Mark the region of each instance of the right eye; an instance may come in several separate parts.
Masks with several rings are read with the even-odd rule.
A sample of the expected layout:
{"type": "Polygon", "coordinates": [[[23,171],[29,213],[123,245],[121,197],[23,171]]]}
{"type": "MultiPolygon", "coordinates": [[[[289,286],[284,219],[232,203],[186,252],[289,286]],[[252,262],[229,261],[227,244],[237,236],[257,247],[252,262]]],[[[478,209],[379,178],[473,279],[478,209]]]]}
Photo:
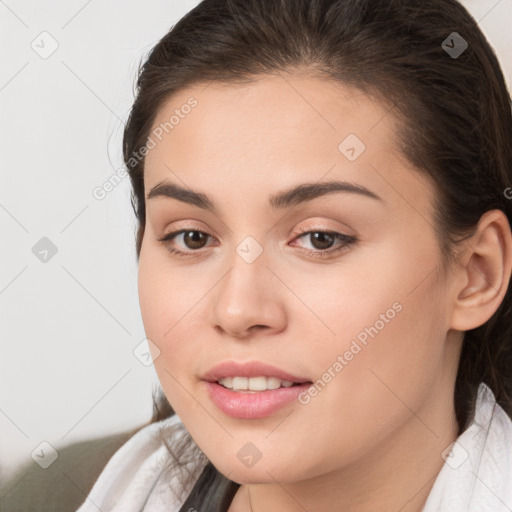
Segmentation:
{"type": "Polygon", "coordinates": [[[192,256],[194,252],[197,252],[204,247],[204,242],[207,241],[208,237],[213,238],[208,234],[202,231],[193,229],[183,229],[169,233],[158,239],[158,241],[164,245],[168,249],[170,253],[180,257],[187,257],[192,256]],[[180,237],[182,237],[182,242],[185,246],[185,250],[177,249],[169,244],[180,237]],[[186,250],[187,246],[191,250],[186,250]]]}

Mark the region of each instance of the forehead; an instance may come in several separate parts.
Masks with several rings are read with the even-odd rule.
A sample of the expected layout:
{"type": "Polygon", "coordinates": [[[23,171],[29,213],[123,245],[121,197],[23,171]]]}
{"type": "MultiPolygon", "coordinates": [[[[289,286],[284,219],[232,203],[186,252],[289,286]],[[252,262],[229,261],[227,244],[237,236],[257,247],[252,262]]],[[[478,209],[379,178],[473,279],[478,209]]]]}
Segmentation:
{"type": "Polygon", "coordinates": [[[372,138],[373,144],[384,141],[383,134],[389,143],[394,119],[388,113],[389,108],[357,90],[331,80],[316,78],[306,75],[284,75],[255,77],[251,82],[242,84],[213,82],[196,84],[175,93],[159,108],[151,130],[163,129],[162,135],[170,145],[179,146],[185,137],[188,143],[200,142],[199,146],[205,147],[211,143],[219,152],[226,146],[233,148],[229,141],[235,140],[247,152],[253,147],[255,153],[265,150],[265,154],[281,150],[284,144],[300,146],[301,142],[312,139],[317,144],[324,140],[324,147],[330,146],[337,150],[339,141],[351,133],[356,133],[361,140],[372,138]],[[260,147],[257,142],[265,142],[265,148],[260,147]],[[197,104],[192,108],[188,106],[192,101],[197,104]],[[378,123],[380,130],[374,130],[378,123]]]}
{"type": "MultiPolygon", "coordinates": [[[[179,91],[168,99],[157,112],[152,128],[155,147],[147,154],[144,175],[146,192],[157,183],[166,179],[182,179],[187,186],[213,190],[239,190],[279,189],[299,181],[320,181],[323,177],[357,182],[365,186],[385,181],[405,184],[410,178],[411,166],[403,160],[396,148],[396,121],[387,105],[355,89],[334,81],[305,75],[260,76],[245,84],[211,82],[196,84],[179,91]]],[[[413,181],[418,181],[420,176],[414,176],[413,181]]]]}

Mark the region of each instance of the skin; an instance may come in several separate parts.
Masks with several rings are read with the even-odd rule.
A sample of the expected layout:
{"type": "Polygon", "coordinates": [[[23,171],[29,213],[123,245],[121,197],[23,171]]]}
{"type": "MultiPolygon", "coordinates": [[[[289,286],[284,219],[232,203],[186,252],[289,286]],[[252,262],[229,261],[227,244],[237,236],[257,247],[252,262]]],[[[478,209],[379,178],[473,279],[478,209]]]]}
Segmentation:
{"type": "Polygon", "coordinates": [[[404,160],[395,148],[395,120],[385,105],[346,86],[297,72],[292,75],[263,76],[248,84],[196,84],[175,94],[160,109],[154,123],[155,128],[193,95],[199,104],[147,154],[144,181],[146,194],[164,179],[206,194],[219,207],[215,214],[171,198],[157,197],[147,200],[147,218],[139,263],[139,296],[145,331],[151,342],[155,368],[167,398],[200,448],[223,474],[241,484],[229,512],[362,511],[388,510],[421,511],[444,460],[440,454],[456,439],[458,430],[452,396],[463,331],[483,324],[499,306],[506,290],[512,266],[510,228],[502,211],[488,212],[462,254],[460,262],[442,273],[442,257],[434,230],[432,199],[436,186],[404,160]],[[374,324],[396,302],[403,307],[305,406],[296,401],[266,418],[253,420],[229,418],[212,403],[200,376],[221,360],[263,361],[315,382],[344,354],[358,334],[374,324]],[[298,184],[340,179],[363,186],[380,196],[380,200],[349,193],[330,194],[281,211],[272,211],[266,204],[270,195],[298,184]],[[326,251],[308,235],[307,231],[332,231],[356,237],[356,243],[324,259],[306,254],[306,250],[326,251]],[[353,163],[337,147],[352,132],[367,146],[353,163]],[[197,230],[211,235],[195,246],[181,235],[163,245],[157,238],[178,229],[197,230]],[[264,252],[249,264],[235,250],[248,235],[257,240],[264,252]],[[263,454],[256,464],[247,468],[236,455],[250,441],[263,454]],[[171,247],[194,254],[181,259],[168,252],[171,247]]]}

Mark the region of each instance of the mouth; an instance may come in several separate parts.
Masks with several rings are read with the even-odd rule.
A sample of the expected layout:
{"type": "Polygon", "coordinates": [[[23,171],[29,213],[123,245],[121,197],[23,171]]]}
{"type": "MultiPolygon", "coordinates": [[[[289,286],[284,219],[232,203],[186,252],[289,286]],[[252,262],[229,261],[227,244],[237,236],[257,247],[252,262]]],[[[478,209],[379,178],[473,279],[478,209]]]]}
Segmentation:
{"type": "Polygon", "coordinates": [[[304,383],[273,377],[260,376],[252,377],[234,376],[236,377],[226,377],[218,379],[216,382],[225,388],[236,392],[255,393],[264,391],[280,389],[281,388],[290,388],[295,386],[299,386],[304,383]]]}
{"type": "Polygon", "coordinates": [[[285,406],[297,406],[300,402],[299,398],[312,384],[311,379],[300,377],[282,369],[259,361],[240,362],[230,361],[225,361],[213,367],[206,373],[201,376],[210,400],[220,411],[233,418],[242,419],[257,419],[269,417],[285,406]]]}
{"type": "Polygon", "coordinates": [[[238,390],[226,387],[218,382],[204,382],[210,401],[221,411],[232,418],[250,420],[265,418],[271,416],[285,406],[297,406],[302,403],[300,400],[300,395],[306,392],[312,383],[311,382],[301,383],[293,383],[289,386],[281,386],[275,389],[266,389],[257,391],[248,389],[238,390]]]}

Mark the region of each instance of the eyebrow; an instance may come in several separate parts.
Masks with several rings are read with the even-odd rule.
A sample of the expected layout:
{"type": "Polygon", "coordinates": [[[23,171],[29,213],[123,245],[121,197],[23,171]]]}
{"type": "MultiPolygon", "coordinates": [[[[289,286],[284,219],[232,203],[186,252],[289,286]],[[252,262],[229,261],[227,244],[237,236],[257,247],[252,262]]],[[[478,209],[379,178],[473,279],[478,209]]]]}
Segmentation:
{"type": "MultiPolygon", "coordinates": [[[[309,201],[319,197],[334,193],[348,193],[355,194],[381,201],[383,200],[377,194],[362,186],[344,181],[327,181],[329,182],[311,183],[304,183],[287,190],[281,191],[273,195],[269,199],[269,205],[271,209],[276,210],[287,208],[309,201]]],[[[172,198],[180,201],[206,210],[213,211],[217,210],[215,203],[204,193],[194,191],[164,180],[153,187],[147,196],[147,200],[157,197],[161,197],[172,198]]]]}

